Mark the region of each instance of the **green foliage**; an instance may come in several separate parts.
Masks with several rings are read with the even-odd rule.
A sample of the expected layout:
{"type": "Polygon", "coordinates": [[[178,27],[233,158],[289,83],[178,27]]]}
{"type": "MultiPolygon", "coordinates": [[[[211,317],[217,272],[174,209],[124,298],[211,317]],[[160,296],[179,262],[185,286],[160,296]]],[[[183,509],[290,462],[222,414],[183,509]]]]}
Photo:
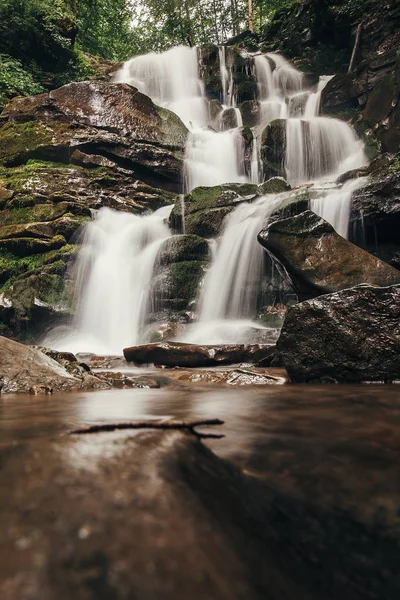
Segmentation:
{"type": "Polygon", "coordinates": [[[27,96],[37,94],[43,92],[44,88],[34,80],[33,74],[25,70],[20,61],[5,54],[0,54],[0,107],[4,106],[9,97],[16,95],[23,95],[27,96]]]}

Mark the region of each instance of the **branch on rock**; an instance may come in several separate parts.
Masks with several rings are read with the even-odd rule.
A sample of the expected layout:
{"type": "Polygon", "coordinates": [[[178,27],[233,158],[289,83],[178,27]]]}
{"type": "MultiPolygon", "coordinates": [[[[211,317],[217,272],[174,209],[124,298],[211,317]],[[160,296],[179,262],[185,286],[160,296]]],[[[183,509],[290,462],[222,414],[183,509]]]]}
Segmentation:
{"type": "Polygon", "coordinates": [[[91,426],[70,431],[68,435],[73,435],[88,434],[102,432],[110,432],[118,430],[141,429],[172,430],[185,430],[194,435],[199,439],[220,439],[226,436],[222,434],[209,434],[197,432],[194,428],[201,426],[210,426],[223,425],[225,422],[218,419],[209,419],[207,420],[183,422],[175,421],[160,421],[162,422],[152,421],[126,422],[122,423],[110,423],[91,426]]]}

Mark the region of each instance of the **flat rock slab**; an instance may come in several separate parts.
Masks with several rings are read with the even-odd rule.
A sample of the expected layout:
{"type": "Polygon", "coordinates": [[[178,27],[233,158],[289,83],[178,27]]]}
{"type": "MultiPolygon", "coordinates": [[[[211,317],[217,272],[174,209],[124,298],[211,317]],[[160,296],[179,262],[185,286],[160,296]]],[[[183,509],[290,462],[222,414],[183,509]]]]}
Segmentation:
{"type": "Polygon", "coordinates": [[[265,359],[269,356],[275,356],[275,346],[259,345],[198,345],[175,342],[161,342],[159,343],[147,344],[125,348],[123,352],[126,360],[137,364],[150,364],[161,365],[171,367],[205,367],[231,364],[246,363],[255,363],[265,359]]]}
{"type": "Polygon", "coordinates": [[[386,263],[351,243],[336,233],[331,225],[311,211],[305,211],[299,215],[273,223],[259,234],[258,241],[282,263],[291,277],[294,285],[301,298],[305,299],[337,291],[365,283],[370,285],[385,286],[400,284],[400,272],[386,263]]]}
{"type": "Polygon", "coordinates": [[[400,380],[400,285],[382,288],[367,286],[359,286],[336,293],[303,302],[289,309],[277,345],[285,367],[292,381],[297,382],[313,382],[320,381],[331,382],[390,381],[400,380]]]}

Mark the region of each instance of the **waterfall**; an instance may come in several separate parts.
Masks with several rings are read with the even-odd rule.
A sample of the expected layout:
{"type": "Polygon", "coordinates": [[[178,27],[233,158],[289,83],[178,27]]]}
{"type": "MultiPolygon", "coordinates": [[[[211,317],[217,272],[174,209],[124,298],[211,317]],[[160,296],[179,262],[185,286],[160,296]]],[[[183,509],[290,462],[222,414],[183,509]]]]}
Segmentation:
{"type": "MultiPolygon", "coordinates": [[[[306,78],[280,55],[274,53],[243,56],[256,79],[259,124],[252,128],[253,140],[243,133],[243,122],[236,85],[233,50],[225,47],[219,48],[222,112],[212,120],[210,106],[201,77],[197,49],[181,46],[160,54],[152,53],[128,60],[116,75],[114,81],[131,85],[150,97],[155,103],[176,113],[188,128],[184,160],[184,193],[200,186],[213,186],[225,183],[261,183],[264,179],[261,157],[262,132],[271,121],[282,119],[286,139],[283,169],[291,185],[317,181],[311,208],[330,222],[341,235],[347,235],[352,192],[364,183],[362,179],[348,182],[341,186],[330,183],[341,173],[365,165],[363,145],[347,122],[319,116],[321,94],[330,77],[321,77],[312,89],[308,89],[306,78]]],[[[166,206],[152,215],[138,216],[105,208],[97,212],[94,221],[86,227],[82,248],[77,259],[76,314],[72,329],[61,334],[55,330],[44,342],[56,348],[120,354],[123,347],[141,342],[152,301],[150,290],[157,254],[162,243],[170,235],[165,220],[172,208],[166,206]]],[[[250,320],[257,314],[266,255],[257,241],[257,235],[266,223],[269,216],[287,194],[276,195],[270,194],[250,203],[241,204],[227,217],[220,240],[213,245],[212,265],[205,277],[199,302],[199,322],[189,335],[190,341],[205,342],[237,341],[244,338],[243,330],[260,326],[250,320]]],[[[184,216],[184,199],[182,195],[179,201],[184,216]]]]}
{"type": "Polygon", "coordinates": [[[149,293],[156,258],[161,245],[170,233],[165,221],[172,210],[172,206],[162,208],[150,215],[142,217],[104,207],[98,211],[94,220],[86,226],[82,247],[77,259],[76,298],[76,314],[71,330],[56,329],[43,341],[52,347],[74,352],[85,351],[98,353],[121,354],[123,348],[141,342],[148,307],[151,301],[149,293]]]}
{"type": "Polygon", "coordinates": [[[210,268],[206,275],[200,299],[199,316],[198,322],[187,335],[186,340],[195,343],[206,343],[207,339],[213,343],[234,342],[242,339],[248,329],[257,326],[249,320],[255,316],[259,297],[264,268],[265,252],[257,240],[257,235],[265,225],[269,216],[282,202],[284,195],[265,195],[250,203],[240,203],[226,219],[219,244],[210,268]]]}
{"type": "Polygon", "coordinates": [[[366,178],[358,178],[346,182],[341,186],[336,186],[330,189],[322,190],[317,198],[312,199],[310,208],[314,212],[330,223],[337,233],[343,237],[348,238],[348,231],[351,208],[351,200],[354,192],[364,186],[366,182],[366,178]]]}
{"type": "Polygon", "coordinates": [[[118,83],[128,83],[150,97],[154,103],[175,112],[189,128],[206,126],[209,120],[207,103],[205,98],[203,82],[199,79],[197,48],[180,46],[160,54],[152,53],[136,57],[126,62],[116,75],[114,81],[118,83]]]}

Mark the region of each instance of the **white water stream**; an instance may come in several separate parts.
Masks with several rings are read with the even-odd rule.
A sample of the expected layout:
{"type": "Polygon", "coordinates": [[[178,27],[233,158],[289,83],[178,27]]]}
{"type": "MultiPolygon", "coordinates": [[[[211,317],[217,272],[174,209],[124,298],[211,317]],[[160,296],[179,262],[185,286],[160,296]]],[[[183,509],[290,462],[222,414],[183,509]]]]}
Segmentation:
{"type": "MultiPolygon", "coordinates": [[[[256,78],[261,122],[254,128],[250,167],[245,168],[245,151],[242,133],[242,120],[233,73],[232,55],[225,46],[219,50],[222,110],[217,121],[211,119],[209,105],[201,79],[197,48],[178,47],[161,54],[154,53],[136,57],[124,64],[114,81],[129,83],[151,97],[155,103],[177,113],[189,130],[185,153],[185,192],[200,186],[214,186],[222,183],[245,182],[261,183],[264,177],[260,153],[263,129],[272,121],[280,118],[284,141],[283,167],[287,180],[293,185],[316,181],[318,193],[310,208],[332,223],[341,235],[346,235],[352,194],[363,180],[350,181],[342,186],[332,184],[340,173],[360,167],[366,162],[362,144],[350,126],[342,121],[319,116],[321,93],[330,77],[323,78],[311,89],[306,89],[304,76],[279,55],[271,54],[246,57],[256,78]],[[234,111],[236,126],[224,131],[224,111],[234,111]]],[[[149,216],[141,217],[101,208],[92,223],[87,226],[83,247],[78,259],[77,304],[73,333],[44,340],[50,345],[64,349],[120,354],[123,347],[141,342],[151,298],[149,292],[158,250],[170,233],[164,221],[172,208],[166,207],[149,216]]],[[[256,327],[250,320],[255,317],[265,254],[256,238],[271,213],[287,195],[270,194],[250,203],[241,204],[228,216],[210,268],[205,278],[199,303],[199,322],[190,335],[191,341],[202,342],[240,341],[243,328],[256,327]]],[[[184,200],[182,196],[179,200],[184,215],[184,200]]]]}

